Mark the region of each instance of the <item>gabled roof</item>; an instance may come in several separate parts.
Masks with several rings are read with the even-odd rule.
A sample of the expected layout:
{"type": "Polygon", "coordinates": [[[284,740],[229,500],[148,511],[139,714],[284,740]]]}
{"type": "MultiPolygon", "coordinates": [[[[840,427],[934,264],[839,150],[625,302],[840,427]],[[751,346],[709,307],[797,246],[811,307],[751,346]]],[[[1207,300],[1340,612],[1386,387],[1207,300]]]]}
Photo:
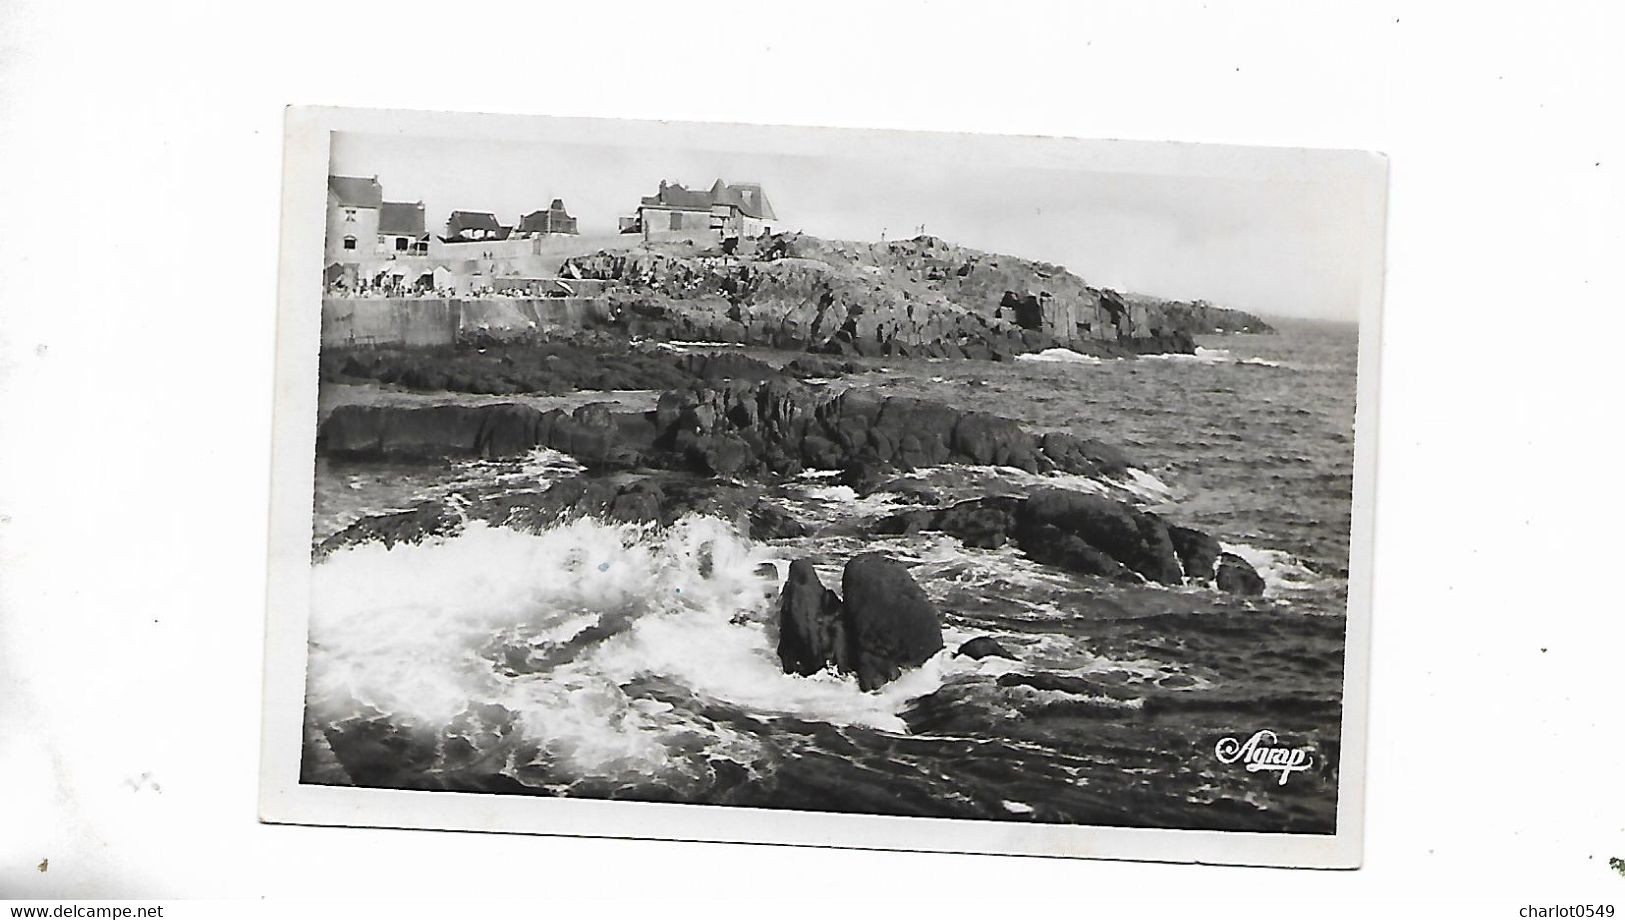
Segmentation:
{"type": "Polygon", "coordinates": [[[642,206],[684,210],[708,210],[717,205],[736,207],[748,217],[767,220],[776,220],[776,216],[760,185],[752,183],[727,184],[719,178],[708,191],[692,191],[679,184],[662,184],[656,195],[642,198],[642,206]]]}
{"type": "Polygon", "coordinates": [[[407,235],[417,238],[425,236],[425,226],[424,205],[420,202],[413,203],[384,201],[382,205],[379,220],[379,230],[380,234],[407,235]]]}
{"type": "Polygon", "coordinates": [[[354,177],[328,176],[328,188],[335,196],[341,206],[352,207],[379,208],[382,203],[382,187],[375,177],[364,178],[354,177]]]}
{"type": "Polygon", "coordinates": [[[502,229],[494,214],[487,212],[475,212],[455,210],[451,213],[448,223],[448,231],[451,236],[456,236],[465,229],[480,229],[495,233],[502,229]]]}

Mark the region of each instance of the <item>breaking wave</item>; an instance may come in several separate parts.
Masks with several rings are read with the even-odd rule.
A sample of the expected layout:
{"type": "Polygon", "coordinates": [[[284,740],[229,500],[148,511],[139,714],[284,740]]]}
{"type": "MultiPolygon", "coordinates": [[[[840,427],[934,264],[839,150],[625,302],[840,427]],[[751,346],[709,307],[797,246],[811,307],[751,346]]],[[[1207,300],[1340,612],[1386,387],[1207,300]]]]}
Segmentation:
{"type": "Polygon", "coordinates": [[[1103,363],[1101,358],[1076,352],[1066,348],[1056,347],[1033,353],[1026,353],[1015,356],[1017,361],[1046,362],[1095,365],[1103,363]]]}
{"type": "Polygon", "coordinates": [[[1198,346],[1193,354],[1168,353],[1140,355],[1138,360],[1152,360],[1188,363],[1213,364],[1227,364],[1236,361],[1228,349],[1198,346]]]}
{"type": "Polygon", "coordinates": [[[549,777],[662,778],[693,772],[711,756],[748,764],[757,755],[755,738],[707,718],[704,705],[673,705],[637,688],[640,681],[659,680],[669,692],[768,719],[781,716],[906,733],[900,712],[912,699],[936,690],[949,668],[969,666],[941,655],[877,692],[863,693],[852,678],[827,673],[808,678],[784,674],[777,659],[774,608],[778,570],[725,521],[693,516],[665,529],[581,519],[535,534],[472,523],[459,537],[417,545],[364,544],[339,551],[314,569],[307,702],[310,718],[320,729],[374,717],[442,740],[465,731],[470,715],[498,706],[517,732],[511,751],[529,755],[503,769],[524,780],[528,767],[549,777]]]}

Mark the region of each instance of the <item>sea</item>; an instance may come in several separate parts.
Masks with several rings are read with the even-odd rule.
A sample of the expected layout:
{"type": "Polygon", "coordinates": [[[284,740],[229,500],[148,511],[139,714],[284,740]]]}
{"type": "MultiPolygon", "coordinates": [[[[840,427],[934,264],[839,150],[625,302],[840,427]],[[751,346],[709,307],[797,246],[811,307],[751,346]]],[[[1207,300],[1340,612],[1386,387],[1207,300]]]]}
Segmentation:
{"type": "MultiPolygon", "coordinates": [[[[458,535],[414,545],[345,547],[313,564],[303,782],[1022,822],[1324,834],[1336,831],[1352,497],[1357,326],[1287,320],[1275,335],[1201,336],[1197,355],[1100,359],[1055,350],[1006,363],[899,359],[825,385],[925,397],[1119,445],[1136,465],[1120,478],[1030,474],[1009,468],[946,466],[916,472],[944,502],[1053,486],[1107,494],[1212,534],[1264,576],[1264,596],[1244,599],[1199,586],[1122,585],[1031,563],[1016,548],[972,549],[943,534],[873,536],[875,519],[913,505],[886,491],[861,496],[829,474],[810,473],[771,487],[771,499],[809,527],[811,536],[756,542],[722,519],[690,516],[667,528],[575,519],[538,534],[472,523],[458,535]],[[840,674],[784,675],[776,655],[777,594],[790,560],[811,559],[826,585],[838,588],[845,560],[871,550],[902,561],[941,611],[946,647],[932,660],[873,693],[840,674]],[[1219,754],[1263,730],[1274,744],[1306,752],[1304,767],[1282,775],[1219,754]],[[954,652],[973,637],[991,637],[1012,656],[972,659],[954,652]]],[[[315,541],[366,515],[402,510],[430,497],[455,504],[502,488],[531,489],[581,472],[569,457],[542,449],[523,459],[410,465],[317,461],[315,541]]],[[[650,407],[656,394],[607,394],[629,408],[650,407]]],[[[350,391],[342,400],[423,397],[350,391]]]]}

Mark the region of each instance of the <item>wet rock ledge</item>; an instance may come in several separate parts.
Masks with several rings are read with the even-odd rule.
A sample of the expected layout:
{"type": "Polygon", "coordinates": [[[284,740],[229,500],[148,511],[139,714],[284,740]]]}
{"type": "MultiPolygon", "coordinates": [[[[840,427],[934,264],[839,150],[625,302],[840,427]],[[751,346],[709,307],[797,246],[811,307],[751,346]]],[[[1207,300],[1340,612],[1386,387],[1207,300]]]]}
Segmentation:
{"type": "Polygon", "coordinates": [[[540,446],[566,452],[591,469],[681,469],[726,476],[764,473],[789,476],[807,469],[843,469],[854,464],[909,468],[947,463],[1009,466],[1032,472],[1058,471],[1096,475],[1122,473],[1128,458],[1107,444],[1063,433],[1031,434],[1013,420],[921,399],[879,396],[856,388],[835,396],[798,383],[770,379],[695,386],[665,392],[652,413],[613,412],[603,404],[547,411],[520,404],[415,407],[350,405],[336,408],[319,428],[317,450],[327,456],[366,459],[500,458],[521,456],[540,446]]]}

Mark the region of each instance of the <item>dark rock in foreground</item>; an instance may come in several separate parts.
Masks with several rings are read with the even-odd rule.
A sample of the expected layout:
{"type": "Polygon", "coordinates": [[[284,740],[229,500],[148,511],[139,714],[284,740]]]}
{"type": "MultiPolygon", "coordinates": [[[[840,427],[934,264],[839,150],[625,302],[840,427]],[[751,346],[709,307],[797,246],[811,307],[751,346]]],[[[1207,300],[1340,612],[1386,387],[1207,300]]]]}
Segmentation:
{"type": "Polygon", "coordinates": [[[781,597],[779,655],[785,673],[811,675],[831,665],[842,673],[855,674],[863,691],[873,690],[898,678],[907,669],[921,665],[943,648],[939,613],[904,566],[880,553],[867,553],[853,557],[845,567],[842,580],[844,600],[822,585],[811,565],[803,559],[793,562],[781,597]]]}
{"type": "Polygon", "coordinates": [[[842,583],[850,670],[857,674],[861,689],[872,690],[901,676],[903,669],[920,665],[943,648],[939,613],[903,565],[880,553],[865,553],[851,558],[844,569],[842,583]]]}
{"type": "Polygon", "coordinates": [[[811,676],[834,662],[841,668],[846,662],[846,644],[840,596],[822,584],[810,563],[805,560],[791,562],[780,600],[780,627],[778,654],[785,673],[811,676]]]}

